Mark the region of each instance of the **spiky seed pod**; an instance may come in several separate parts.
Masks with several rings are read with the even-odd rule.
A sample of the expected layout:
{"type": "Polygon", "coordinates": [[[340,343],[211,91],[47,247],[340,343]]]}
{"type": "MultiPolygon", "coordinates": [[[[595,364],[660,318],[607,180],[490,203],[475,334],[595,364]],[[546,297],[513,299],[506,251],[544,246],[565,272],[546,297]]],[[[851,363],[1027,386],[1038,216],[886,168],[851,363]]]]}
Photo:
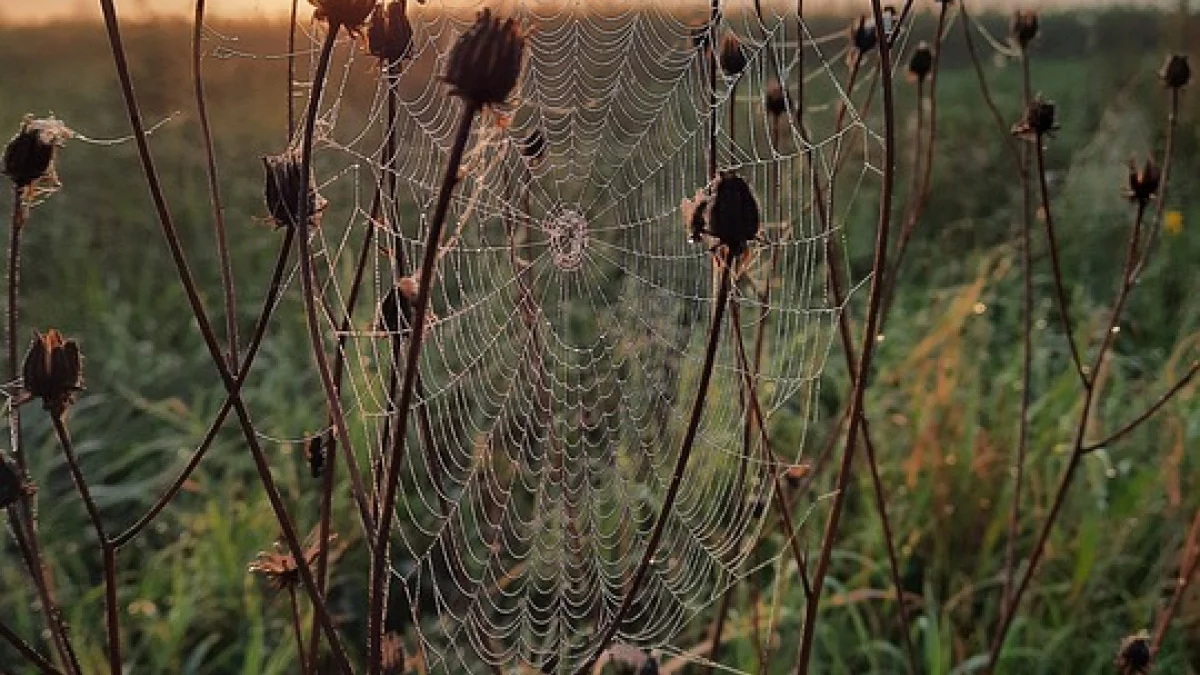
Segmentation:
{"type": "Polygon", "coordinates": [[[1016,10],[1013,15],[1010,25],[1010,36],[1017,45],[1024,49],[1036,38],[1039,32],[1039,22],[1038,15],[1035,11],[1027,10],[1016,10]]]}
{"type": "Polygon", "coordinates": [[[547,148],[547,142],[545,137],[539,128],[535,128],[522,140],[518,144],[520,154],[531,164],[537,164],[544,160],[547,148]]]}
{"type": "Polygon", "coordinates": [[[877,41],[877,32],[874,23],[868,23],[866,16],[860,16],[856,22],[851,26],[850,33],[850,40],[855,49],[860,56],[870,52],[876,47],[877,41]]]}
{"type": "Polygon", "coordinates": [[[452,87],[452,93],[476,105],[498,105],[505,102],[515,87],[521,71],[525,42],[525,38],[512,18],[502,21],[492,15],[490,9],[484,9],[479,13],[473,26],[459,38],[450,54],[445,79],[452,87]]]}
{"type": "Polygon", "coordinates": [[[75,340],[65,340],[57,330],[51,329],[44,334],[35,333],[23,364],[23,381],[25,391],[31,396],[42,400],[44,408],[56,416],[61,415],[73,400],[76,393],[82,389],[82,357],[75,340]]]}
{"type": "Polygon", "coordinates": [[[299,223],[302,201],[307,193],[307,209],[309,224],[315,224],[325,202],[317,193],[315,184],[311,177],[306,191],[302,185],[302,168],[300,154],[293,148],[282,153],[262,157],[265,173],[265,200],[269,214],[278,227],[296,227],[299,223]]]}
{"type": "Polygon", "coordinates": [[[1148,156],[1140,170],[1132,159],[1129,165],[1129,188],[1126,194],[1129,200],[1144,207],[1157,194],[1160,184],[1161,175],[1159,169],[1152,158],[1148,156]]]}
{"type": "Polygon", "coordinates": [[[358,34],[375,8],[376,0],[308,0],[315,8],[314,19],[328,22],[331,27],[343,27],[353,34],[358,34]]]}
{"type": "Polygon", "coordinates": [[[728,32],[722,37],[719,54],[719,64],[726,77],[735,77],[739,75],[746,69],[747,59],[740,40],[734,33],[728,32]]]}
{"type": "Polygon", "coordinates": [[[766,111],[773,124],[786,110],[786,99],[784,90],[778,81],[771,81],[766,87],[764,95],[764,105],[766,111]]]}
{"type": "Polygon", "coordinates": [[[1190,80],[1191,74],[1190,66],[1187,55],[1181,54],[1174,54],[1168,56],[1160,71],[1159,75],[1163,82],[1168,88],[1177,89],[1181,88],[1187,85],[1190,80]]]}
{"type": "Polygon", "coordinates": [[[933,64],[933,52],[927,42],[921,41],[911,55],[908,67],[908,71],[911,77],[922,83],[932,70],[933,64]]]}
{"type": "Polygon", "coordinates": [[[1150,647],[1150,634],[1144,630],[1132,635],[1125,637],[1122,641],[1115,660],[1119,675],[1149,675],[1152,662],[1152,655],[1150,647]]]}
{"type": "Polygon", "coordinates": [[[19,188],[24,188],[48,176],[53,176],[53,162],[57,149],[73,133],[59,121],[52,118],[46,119],[35,119],[31,116],[26,116],[22,121],[19,131],[10,141],[6,147],[3,156],[3,173],[19,188]]]}
{"type": "Polygon", "coordinates": [[[407,0],[395,0],[385,5],[381,3],[377,4],[372,14],[367,32],[368,53],[384,61],[392,62],[401,60],[407,56],[412,45],[413,29],[406,13],[407,0]]]}
{"type": "Polygon", "coordinates": [[[756,199],[749,185],[733,171],[722,171],[718,177],[713,192],[713,196],[707,203],[706,221],[708,234],[716,238],[720,243],[728,248],[731,256],[736,257],[746,250],[747,244],[758,236],[760,221],[760,214],[756,199]]]}
{"type": "Polygon", "coordinates": [[[1038,96],[1028,104],[1022,119],[1015,124],[1012,130],[1013,134],[1029,140],[1035,140],[1047,135],[1058,129],[1056,122],[1056,108],[1054,103],[1038,96]]]}

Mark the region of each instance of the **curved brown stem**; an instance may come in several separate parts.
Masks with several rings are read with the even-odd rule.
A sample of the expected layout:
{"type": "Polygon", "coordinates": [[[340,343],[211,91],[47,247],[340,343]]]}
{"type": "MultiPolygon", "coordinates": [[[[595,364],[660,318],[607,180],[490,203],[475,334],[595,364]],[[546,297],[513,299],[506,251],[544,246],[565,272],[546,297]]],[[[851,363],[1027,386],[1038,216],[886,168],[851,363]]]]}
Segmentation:
{"type": "Polygon", "coordinates": [[[591,658],[574,671],[576,675],[582,675],[588,671],[612,641],[631,607],[653,559],[671,512],[686,470],[704,408],[720,339],[721,325],[730,294],[732,261],[727,254],[724,260],[714,260],[721,270],[718,290],[713,309],[706,350],[688,425],[682,443],[671,481],[663,498],[662,505],[639,565],[626,587],[620,607],[603,633],[591,658]]]}
{"type": "Polygon", "coordinates": [[[203,79],[201,47],[203,24],[205,9],[205,0],[196,0],[192,42],[192,65],[194,92],[206,159],[206,166],[220,269],[221,280],[224,296],[229,368],[236,368],[239,362],[236,299],[230,251],[227,242],[224,212],[219,183],[203,79]]]}
{"type": "Polygon", "coordinates": [[[1095,442],[1084,447],[1083,452],[1087,454],[1111,445],[1133,431],[1149,419],[1190,383],[1200,371],[1200,361],[1192,363],[1187,372],[1158,399],[1145,410],[1132,420],[1100,441],[1095,442]]]}
{"type": "Polygon", "coordinates": [[[1152,658],[1156,657],[1160,650],[1168,629],[1176,614],[1181,600],[1196,574],[1200,560],[1200,511],[1196,512],[1184,543],[1179,574],[1176,581],[1174,590],[1168,604],[1162,609],[1157,620],[1151,641],[1150,650],[1152,658]]]}
{"type": "Polygon", "coordinates": [[[63,675],[53,664],[34,649],[2,621],[0,621],[0,636],[11,645],[43,673],[50,675],[63,675]]]}

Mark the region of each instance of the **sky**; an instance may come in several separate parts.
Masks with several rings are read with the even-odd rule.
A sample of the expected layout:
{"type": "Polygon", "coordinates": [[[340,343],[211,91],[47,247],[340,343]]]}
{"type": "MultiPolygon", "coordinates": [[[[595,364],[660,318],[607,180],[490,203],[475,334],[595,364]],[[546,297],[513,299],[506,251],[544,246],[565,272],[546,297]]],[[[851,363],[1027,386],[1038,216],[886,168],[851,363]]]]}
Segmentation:
{"type": "MultiPolygon", "coordinates": [[[[65,18],[100,18],[98,0],[0,0],[0,21],[47,22],[65,18]]],[[[245,18],[286,15],[291,5],[291,0],[207,0],[207,11],[212,16],[239,17],[245,18]]],[[[194,0],[117,0],[117,9],[123,17],[142,18],[158,16],[190,16],[194,10],[194,0]]],[[[1182,0],[985,0],[975,6],[1044,7],[1131,5],[1154,5],[1162,7],[1178,7],[1182,0]]],[[[810,8],[822,5],[852,9],[859,7],[869,7],[867,0],[805,0],[810,8]]],[[[451,3],[481,4],[484,0],[434,0],[434,4],[451,3]]],[[[653,0],[657,2],[677,2],[682,6],[691,2],[707,6],[707,0],[653,0]]],[[[311,10],[306,0],[301,0],[301,16],[308,16],[311,10]]],[[[729,5],[749,4],[751,0],[730,0],[729,5]]],[[[589,0],[564,0],[573,4],[587,5],[589,0]]],[[[774,0],[791,6],[795,0],[774,0]]],[[[590,0],[607,5],[613,0],[590,0]]],[[[1192,5],[1200,5],[1200,0],[1192,0],[1192,5]]],[[[898,4],[901,0],[886,0],[898,4]]]]}

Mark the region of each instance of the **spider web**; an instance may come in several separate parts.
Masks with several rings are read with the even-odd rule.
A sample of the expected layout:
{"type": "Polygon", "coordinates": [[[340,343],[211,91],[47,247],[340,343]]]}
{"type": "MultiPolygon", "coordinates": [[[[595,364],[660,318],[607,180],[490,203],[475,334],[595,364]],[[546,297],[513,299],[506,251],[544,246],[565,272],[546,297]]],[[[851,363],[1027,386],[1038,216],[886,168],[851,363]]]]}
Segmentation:
{"type": "MultiPolygon", "coordinates": [[[[808,172],[815,168],[828,180],[840,155],[849,184],[858,185],[871,173],[875,138],[838,84],[844,53],[825,54],[827,40],[807,33],[806,79],[825,84],[826,99],[811,108],[826,115],[846,100],[846,129],[811,143],[794,122],[792,93],[777,123],[764,112],[764,93],[773,79],[790,86],[798,78],[797,33],[808,26],[783,10],[757,17],[750,2],[726,2],[713,34],[736,33],[749,63],[736,79],[717,73],[715,90],[709,91],[709,58],[694,38],[710,17],[708,0],[585,4],[533,0],[479,3],[434,1],[408,8],[415,32],[410,60],[380,81],[365,119],[347,114],[350,72],[380,67],[350,40],[338,45],[346,64],[329,86],[319,153],[342,156],[352,169],[332,177],[355,192],[356,211],[344,224],[325,222],[313,240],[329,335],[336,335],[348,310],[350,281],[364,228],[376,228],[367,287],[356,315],[376,311],[346,335],[344,401],[374,464],[391,415],[404,334],[382,330],[376,310],[400,277],[414,274],[461,108],[439,79],[452,45],[484,5],[516,19],[528,34],[527,62],[511,106],[478,119],[451,208],[432,292],[431,309],[392,539],[393,624],[418,637],[429,673],[493,672],[498,666],[571,673],[591,657],[625,596],[661,510],[696,390],[716,289],[711,255],[686,236],[680,202],[708,183],[709,120],[717,120],[717,166],[736,170],[754,187],[763,216],[763,235],[732,296],[758,399],[767,418],[788,416],[807,432],[841,308],[830,305],[826,277],[828,232],[817,217],[808,172]],[[850,134],[862,134],[865,151],[852,156],[844,147],[850,134]],[[399,152],[389,164],[385,135],[394,135],[399,152]],[[369,207],[382,184],[381,212],[372,220],[369,207]],[[388,87],[395,93],[395,115],[389,114],[388,87]]],[[[709,395],[684,482],[646,576],[615,640],[641,647],[667,646],[688,622],[746,574],[777,476],[805,453],[803,440],[772,458],[747,428],[748,407],[731,318],[724,327],[709,395]]]]}

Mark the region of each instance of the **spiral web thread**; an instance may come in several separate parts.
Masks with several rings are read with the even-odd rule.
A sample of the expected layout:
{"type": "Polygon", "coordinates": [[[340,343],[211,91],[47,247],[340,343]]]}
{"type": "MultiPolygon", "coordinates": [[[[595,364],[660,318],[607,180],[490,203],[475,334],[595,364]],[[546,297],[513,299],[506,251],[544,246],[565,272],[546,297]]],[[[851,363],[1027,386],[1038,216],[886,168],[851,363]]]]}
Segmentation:
{"type": "MultiPolygon", "coordinates": [[[[814,166],[827,182],[840,155],[842,183],[858,187],[877,174],[878,139],[846,98],[841,34],[824,39],[779,6],[758,18],[749,0],[725,3],[715,34],[736,33],[749,61],[736,83],[720,74],[711,107],[707,55],[692,39],[708,22],[709,2],[582,3],[513,0],[487,3],[499,16],[514,16],[528,34],[527,63],[510,108],[486,112],[476,124],[451,209],[433,289],[432,309],[402,474],[391,556],[395,585],[392,616],[417,617],[426,664],[431,673],[492,672],[493,665],[568,674],[589,658],[620,605],[660,512],[696,389],[716,287],[713,264],[704,245],[690,242],[680,204],[707,183],[708,119],[718,119],[718,167],[737,170],[754,188],[763,216],[762,241],[752,246],[755,258],[734,291],[746,350],[753,360],[755,335],[763,329],[764,358],[753,378],[764,414],[794,417],[807,433],[841,307],[831,306],[826,280],[826,239],[843,235],[820,224],[807,171],[814,166]],[[825,98],[808,102],[815,118],[848,104],[844,131],[806,143],[794,116],[798,25],[808,46],[805,77],[825,98]],[[773,131],[763,94],[772,79],[789,88],[788,107],[773,131]],[[528,138],[544,139],[544,155],[528,151],[528,138]],[[736,106],[736,139],[730,138],[729,106],[736,106]],[[769,301],[759,294],[771,276],[769,301]]],[[[350,420],[364,431],[358,451],[377,453],[393,412],[394,361],[402,361],[403,334],[381,329],[378,307],[399,277],[414,274],[461,106],[439,79],[450,48],[485,3],[431,1],[408,9],[415,31],[411,57],[393,79],[382,77],[366,115],[348,115],[350,74],[380,67],[349,39],[338,46],[345,63],[327,87],[318,155],[342,157],[347,168],[318,179],[348,185],[357,207],[343,223],[325,221],[313,240],[329,335],[339,331],[365,226],[377,228],[364,294],[346,342],[344,398],[350,420]],[[376,187],[395,179],[377,220],[368,218],[376,187]],[[390,124],[400,148],[394,166],[386,166],[384,136],[390,124]],[[388,84],[397,91],[397,115],[388,120],[388,84]]],[[[647,576],[616,639],[639,647],[668,647],[688,621],[746,575],[777,475],[804,455],[803,441],[769,459],[758,441],[742,452],[748,409],[732,331],[726,321],[709,396],[686,476],[647,576]]]]}

